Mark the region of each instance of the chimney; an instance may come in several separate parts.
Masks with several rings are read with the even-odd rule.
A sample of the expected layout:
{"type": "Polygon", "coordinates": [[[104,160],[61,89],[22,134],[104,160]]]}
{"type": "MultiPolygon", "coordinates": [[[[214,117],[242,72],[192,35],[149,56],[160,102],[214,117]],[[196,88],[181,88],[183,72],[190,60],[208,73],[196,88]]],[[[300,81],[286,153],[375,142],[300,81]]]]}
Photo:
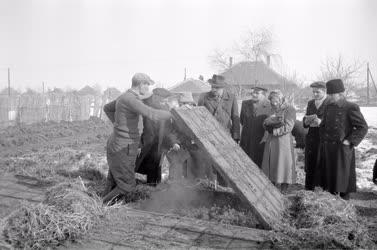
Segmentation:
{"type": "Polygon", "coordinates": [[[233,64],[233,57],[229,57],[229,68],[231,68],[233,64]]]}
{"type": "Polygon", "coordinates": [[[267,67],[268,65],[270,68],[270,55],[267,55],[266,60],[267,67]]]}

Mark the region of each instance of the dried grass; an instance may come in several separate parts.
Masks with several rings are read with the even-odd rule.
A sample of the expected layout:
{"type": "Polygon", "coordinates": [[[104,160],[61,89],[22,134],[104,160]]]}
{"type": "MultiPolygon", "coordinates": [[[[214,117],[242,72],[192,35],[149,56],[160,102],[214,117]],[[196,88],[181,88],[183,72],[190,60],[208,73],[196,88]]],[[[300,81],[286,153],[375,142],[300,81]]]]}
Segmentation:
{"type": "Polygon", "coordinates": [[[327,249],[331,248],[340,249],[369,248],[371,243],[367,229],[361,221],[356,212],[356,208],[350,203],[338,197],[322,191],[316,190],[315,192],[307,191],[300,191],[296,193],[292,200],[292,204],[287,212],[286,220],[281,224],[277,233],[273,240],[276,246],[283,248],[298,249],[327,249]]]}
{"type": "Polygon", "coordinates": [[[38,205],[25,203],[18,209],[5,218],[2,223],[3,235],[7,243],[11,244],[14,248],[39,249],[44,249],[50,247],[55,247],[66,241],[76,241],[81,238],[102,218],[106,216],[111,208],[102,206],[102,201],[96,194],[89,193],[81,180],[77,180],[74,182],[70,182],[59,184],[48,191],[44,202],[38,205]]]}

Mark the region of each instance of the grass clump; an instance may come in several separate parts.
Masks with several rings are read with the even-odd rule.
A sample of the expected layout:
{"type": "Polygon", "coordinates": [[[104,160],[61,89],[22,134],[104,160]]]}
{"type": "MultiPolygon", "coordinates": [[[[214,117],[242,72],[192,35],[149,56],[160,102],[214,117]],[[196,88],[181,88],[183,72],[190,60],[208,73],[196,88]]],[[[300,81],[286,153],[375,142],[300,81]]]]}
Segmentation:
{"type": "Polygon", "coordinates": [[[96,195],[87,191],[81,180],[79,181],[62,183],[50,189],[47,193],[44,202],[39,204],[31,204],[25,203],[18,209],[4,219],[2,225],[2,233],[6,242],[16,248],[35,249],[45,249],[51,247],[56,247],[66,241],[74,242],[81,238],[102,218],[106,216],[109,208],[104,207],[100,198],[96,195]]]}
{"type": "Polygon", "coordinates": [[[370,246],[371,242],[368,236],[368,230],[359,219],[355,208],[351,203],[329,193],[318,190],[314,192],[310,191],[299,191],[292,198],[292,203],[287,212],[287,219],[281,224],[275,237],[273,240],[276,245],[283,248],[298,249],[326,249],[330,248],[335,249],[341,248],[344,249],[367,248],[370,246]]]}

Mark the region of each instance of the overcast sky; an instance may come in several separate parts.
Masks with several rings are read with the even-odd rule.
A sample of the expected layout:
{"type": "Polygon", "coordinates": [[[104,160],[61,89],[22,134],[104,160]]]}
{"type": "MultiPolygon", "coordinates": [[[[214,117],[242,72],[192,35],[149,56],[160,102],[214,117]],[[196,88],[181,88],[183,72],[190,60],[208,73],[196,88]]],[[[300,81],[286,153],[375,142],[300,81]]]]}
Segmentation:
{"type": "Polygon", "coordinates": [[[182,80],[184,76],[184,68],[187,67],[187,76],[196,78],[201,74],[207,79],[217,70],[210,65],[208,57],[214,50],[230,48],[249,30],[267,28],[271,30],[274,36],[274,45],[273,52],[282,56],[284,71],[297,72],[299,77],[309,82],[316,79],[322,62],[327,58],[341,54],[348,60],[356,59],[370,63],[372,71],[377,79],[377,0],[272,0],[268,1],[234,0],[186,0],[144,0],[125,1],[117,0],[0,0],[0,89],[7,86],[6,68],[10,67],[12,87],[19,88],[31,87],[41,91],[42,81],[49,87],[80,88],[87,84],[99,84],[104,88],[111,85],[123,90],[130,88],[131,76],[137,72],[145,72],[166,87],[170,86],[182,80]]]}

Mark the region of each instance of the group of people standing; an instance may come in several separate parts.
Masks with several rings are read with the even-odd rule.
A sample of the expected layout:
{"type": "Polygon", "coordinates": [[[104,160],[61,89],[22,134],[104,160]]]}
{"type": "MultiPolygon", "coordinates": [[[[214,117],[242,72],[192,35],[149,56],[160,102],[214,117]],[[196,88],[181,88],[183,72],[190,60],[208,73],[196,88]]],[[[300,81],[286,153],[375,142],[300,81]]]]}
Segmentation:
{"type": "MultiPolygon", "coordinates": [[[[225,181],[198,152],[189,141],[181,138],[175,127],[169,110],[183,105],[196,105],[192,96],[174,94],[165,89],[157,88],[150,94],[148,87],[154,83],[147,74],[137,73],[132,79],[132,87],[114,101],[105,105],[104,110],[115,128],[107,143],[107,156],[109,171],[103,201],[107,202],[119,195],[132,191],[135,186],[135,171],[147,175],[147,182],[155,184],[161,181],[161,161],[163,154],[171,152],[179,162],[186,161],[186,175],[190,173],[195,176],[207,177],[223,185],[228,185],[225,181]],[[141,134],[140,127],[144,127],[141,134]]],[[[229,133],[258,167],[262,169],[271,181],[283,191],[296,180],[293,131],[296,121],[296,112],[293,106],[289,104],[281,91],[277,90],[269,91],[261,87],[252,88],[251,99],[242,102],[241,113],[238,112],[237,98],[229,89],[224,76],[214,75],[209,81],[212,90],[202,94],[198,101],[198,106],[204,106],[229,133]]],[[[306,140],[305,157],[306,189],[313,190],[317,185],[333,193],[339,193],[343,198],[347,198],[349,193],[355,191],[356,184],[354,147],[359,144],[367,132],[367,125],[357,105],[346,100],[343,94],[344,88],[341,80],[335,79],[326,83],[316,82],[311,85],[314,99],[309,102],[303,123],[309,130],[306,140]]]]}
{"type": "MultiPolygon", "coordinates": [[[[365,136],[368,130],[368,126],[357,104],[347,101],[344,94],[345,90],[344,85],[341,79],[334,79],[327,82],[315,82],[310,85],[313,95],[313,99],[309,101],[303,121],[303,126],[308,129],[305,141],[305,189],[310,190],[320,187],[334,194],[339,194],[343,199],[348,199],[350,193],[356,191],[355,148],[365,136]]],[[[267,90],[262,88],[254,88],[251,100],[243,101],[241,111],[241,123],[243,127],[240,145],[255,163],[260,167],[273,183],[285,190],[289,184],[294,183],[296,176],[292,132],[296,121],[295,109],[287,103],[280,91],[271,91],[266,101],[267,90]]]]}
{"type": "Polygon", "coordinates": [[[355,148],[363,139],[367,133],[368,126],[357,104],[347,101],[344,94],[345,90],[344,85],[341,79],[333,79],[326,83],[322,82],[316,82],[311,85],[314,99],[309,101],[305,115],[303,119],[304,126],[309,127],[308,134],[306,138],[305,159],[306,180],[305,185],[306,189],[311,190],[318,186],[334,194],[338,194],[344,199],[349,199],[349,194],[356,191],[355,149],[355,148]]]}

